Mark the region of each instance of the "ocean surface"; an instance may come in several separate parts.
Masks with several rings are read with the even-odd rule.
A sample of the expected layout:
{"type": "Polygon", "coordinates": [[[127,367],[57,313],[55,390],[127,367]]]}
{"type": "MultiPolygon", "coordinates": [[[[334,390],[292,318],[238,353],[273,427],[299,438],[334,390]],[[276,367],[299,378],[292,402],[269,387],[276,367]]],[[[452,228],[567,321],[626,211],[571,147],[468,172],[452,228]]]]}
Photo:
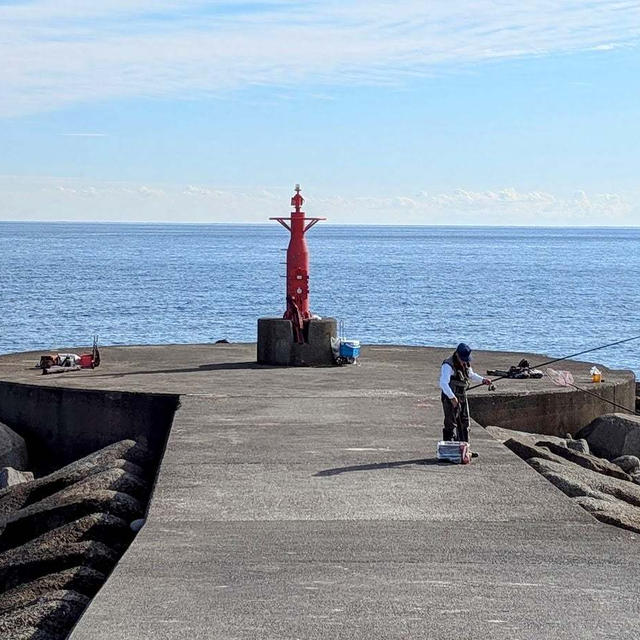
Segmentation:
{"type": "MultiPolygon", "coordinates": [[[[311,311],[343,320],[345,337],[360,339],[364,343],[452,346],[466,340],[473,348],[524,351],[560,356],[640,334],[640,229],[336,226],[320,223],[307,234],[311,258],[311,311]]],[[[275,223],[263,225],[170,225],[43,223],[0,223],[0,353],[89,345],[95,332],[103,345],[210,342],[224,338],[233,341],[256,341],[256,318],[284,312],[285,262],[288,233],[275,223]]],[[[640,375],[640,340],[584,356],[609,366],[630,368],[640,375]]]]}

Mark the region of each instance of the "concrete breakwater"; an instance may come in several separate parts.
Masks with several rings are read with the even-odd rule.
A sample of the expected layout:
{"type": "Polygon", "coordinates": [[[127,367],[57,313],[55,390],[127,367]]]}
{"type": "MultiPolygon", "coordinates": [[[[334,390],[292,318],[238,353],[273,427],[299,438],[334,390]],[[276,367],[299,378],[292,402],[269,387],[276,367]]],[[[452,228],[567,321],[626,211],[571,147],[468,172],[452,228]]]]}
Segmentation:
{"type": "Polygon", "coordinates": [[[134,537],[131,523],[143,519],[153,478],[152,459],[146,447],[132,440],[122,440],[40,478],[15,484],[0,491],[0,637],[8,639],[15,638],[57,640],[65,638],[134,537]]]}
{"type": "MultiPolygon", "coordinates": [[[[483,426],[496,425],[517,430],[563,437],[568,433],[574,434],[598,416],[618,410],[610,403],[615,403],[633,410],[636,405],[636,385],[635,378],[631,372],[607,372],[604,382],[594,385],[590,381],[586,364],[582,369],[580,378],[576,378],[576,383],[597,395],[585,394],[570,388],[552,387],[534,384],[526,387],[514,383],[506,385],[502,382],[498,383],[501,388],[498,393],[476,393],[469,397],[470,407],[474,419],[483,426]]],[[[566,367],[576,368],[574,364],[561,363],[566,367]]]]}
{"type": "Polygon", "coordinates": [[[0,478],[10,485],[0,491],[0,637],[8,639],[59,640],[67,636],[132,541],[143,522],[173,416],[178,404],[177,396],[60,389],[27,385],[0,383],[0,414],[13,428],[0,424],[0,466],[6,466],[0,478]]]}
{"type": "Polygon", "coordinates": [[[578,433],[578,439],[547,436],[492,427],[486,428],[489,432],[578,505],[602,522],[640,534],[640,417],[622,414],[611,414],[597,418],[578,433]]]}
{"type": "MultiPolygon", "coordinates": [[[[636,536],[630,531],[604,525],[483,429],[472,429],[472,443],[481,456],[467,467],[437,464],[434,445],[441,436],[442,418],[437,381],[439,366],[450,350],[381,346],[364,349],[360,367],[305,369],[262,367],[255,365],[255,345],[106,348],[101,370],[40,378],[32,371],[32,353],[0,358],[0,378],[10,401],[0,417],[21,433],[40,440],[41,452],[71,436],[82,424],[74,421],[73,402],[77,397],[98,430],[139,441],[135,419],[153,429],[152,410],[127,416],[114,405],[143,395],[177,406],[162,458],[144,526],[71,633],[73,640],[206,637],[216,640],[296,637],[310,639],[491,637],[532,639],[617,638],[636,633],[640,620],[636,599],[640,559],[629,550],[636,536]],[[104,414],[129,422],[119,426],[90,413],[85,391],[108,405],[104,414]],[[16,398],[43,401],[37,387],[55,404],[43,421],[36,406],[22,410],[16,398]],[[38,429],[28,426],[27,413],[38,422],[38,429]]],[[[504,382],[493,395],[478,389],[481,403],[488,396],[512,423],[540,397],[563,396],[557,414],[541,412],[528,426],[537,431],[547,423],[575,434],[609,406],[591,407],[596,415],[581,414],[581,393],[533,380],[504,382]]],[[[636,397],[633,374],[605,370],[606,389],[615,388],[616,399],[636,397]]],[[[502,368],[532,354],[481,353],[476,354],[476,369],[502,368]]],[[[567,363],[579,384],[588,384],[588,363],[567,363]]]]}
{"type": "Polygon", "coordinates": [[[51,471],[122,439],[142,440],[146,442],[151,455],[156,462],[160,459],[178,403],[178,396],[174,394],[128,392],[120,390],[107,392],[97,389],[66,388],[55,384],[33,384],[43,380],[32,368],[36,355],[25,357],[25,362],[30,364],[25,384],[0,379],[0,420],[25,439],[28,443],[31,466],[40,473],[51,471]]]}

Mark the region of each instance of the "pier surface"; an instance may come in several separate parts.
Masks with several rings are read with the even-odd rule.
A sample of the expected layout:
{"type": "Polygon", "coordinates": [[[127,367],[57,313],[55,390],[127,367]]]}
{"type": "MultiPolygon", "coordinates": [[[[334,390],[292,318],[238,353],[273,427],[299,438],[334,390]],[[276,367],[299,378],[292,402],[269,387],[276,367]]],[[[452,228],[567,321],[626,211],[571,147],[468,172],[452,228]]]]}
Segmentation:
{"type": "MultiPolygon", "coordinates": [[[[451,350],[384,346],[365,348],[360,366],[302,369],[255,366],[255,345],[201,345],[105,348],[100,369],[44,377],[32,369],[34,353],[0,357],[0,384],[180,395],[146,524],[72,633],[72,640],[217,639],[508,638],[635,638],[640,624],[640,558],[636,535],[599,523],[478,426],[472,429],[472,445],[481,456],[469,466],[439,464],[435,459],[436,442],[441,436],[441,406],[437,381],[440,364],[451,350]]],[[[493,400],[505,415],[517,412],[521,399],[566,395],[574,418],[581,394],[542,380],[501,382],[493,400]]],[[[474,352],[476,370],[506,368],[528,354],[474,352]]],[[[604,371],[609,389],[621,399],[633,383],[632,373],[604,371]]],[[[589,364],[570,362],[561,366],[573,371],[578,383],[587,383],[589,364]]],[[[533,363],[545,357],[528,356],[533,363]]]]}

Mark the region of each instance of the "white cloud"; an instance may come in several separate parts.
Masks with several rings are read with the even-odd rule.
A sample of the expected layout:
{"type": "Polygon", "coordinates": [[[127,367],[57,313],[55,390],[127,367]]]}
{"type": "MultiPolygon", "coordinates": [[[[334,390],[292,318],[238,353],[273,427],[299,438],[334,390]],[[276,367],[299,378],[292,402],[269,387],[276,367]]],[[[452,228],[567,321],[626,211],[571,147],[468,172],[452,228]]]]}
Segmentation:
{"type": "MultiPolygon", "coordinates": [[[[270,216],[287,215],[292,191],[289,187],[221,188],[211,185],[155,185],[108,182],[89,182],[68,178],[35,178],[0,176],[0,220],[39,220],[191,222],[267,222],[270,216]]],[[[320,193],[304,190],[307,215],[327,216],[330,222],[340,224],[390,224],[561,225],[640,226],[640,194],[590,193],[581,190],[567,194],[521,190],[508,187],[503,189],[478,191],[462,189],[442,193],[421,191],[414,194],[397,194],[381,197],[320,193]]]]}
{"type": "Polygon", "coordinates": [[[184,189],[183,194],[191,196],[199,196],[204,197],[213,195],[214,191],[210,189],[196,186],[192,185],[189,185],[184,189]]]}
{"type": "Polygon", "coordinates": [[[165,196],[165,191],[162,189],[155,188],[143,185],[138,188],[139,194],[145,197],[161,197],[165,196]]]}
{"type": "Polygon", "coordinates": [[[96,138],[105,137],[108,135],[104,133],[90,133],[92,132],[82,133],[79,132],[75,133],[65,133],[59,134],[66,137],[81,137],[96,138]]]}
{"type": "Polygon", "coordinates": [[[640,3],[628,0],[563,0],[513,0],[439,1],[409,0],[392,4],[385,0],[327,0],[320,2],[281,0],[248,3],[238,0],[216,3],[191,0],[106,0],[97,4],[76,0],[35,0],[29,3],[17,2],[0,5],[0,55],[4,61],[0,75],[0,115],[14,115],[53,109],[64,105],[129,96],[188,95],[197,92],[218,92],[252,85],[335,84],[403,82],[443,67],[478,61],[581,50],[608,49],[637,41],[640,34],[640,3]]]}

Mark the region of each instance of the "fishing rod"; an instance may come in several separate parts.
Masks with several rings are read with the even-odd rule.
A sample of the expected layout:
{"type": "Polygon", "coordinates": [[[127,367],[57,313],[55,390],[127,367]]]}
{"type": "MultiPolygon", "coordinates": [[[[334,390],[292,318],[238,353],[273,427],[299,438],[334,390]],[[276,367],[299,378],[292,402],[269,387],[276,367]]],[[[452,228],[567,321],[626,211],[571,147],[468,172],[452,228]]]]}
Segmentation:
{"type": "MultiPolygon", "coordinates": [[[[581,391],[615,407],[632,415],[640,415],[640,412],[634,410],[613,401],[592,391],[588,390],[577,385],[573,382],[566,381],[562,383],[556,381],[549,371],[554,371],[549,369],[544,373],[555,384],[559,386],[570,386],[579,391],[581,391]]],[[[502,402],[505,406],[515,402],[519,402],[520,398],[517,396],[513,397],[503,397],[502,402]]],[[[553,372],[559,374],[564,372],[553,372]]]]}
{"type": "MultiPolygon", "coordinates": [[[[633,415],[640,415],[637,411],[628,408],[628,407],[621,405],[602,396],[592,391],[583,388],[570,381],[566,381],[559,386],[570,386],[578,390],[587,394],[595,397],[618,408],[630,413],[633,415]]],[[[552,376],[547,372],[548,377],[556,384],[559,384],[554,380],[553,380],[552,376]]]]}
{"type": "MultiPolygon", "coordinates": [[[[578,352],[565,356],[547,361],[536,365],[531,368],[538,368],[578,356],[593,352],[602,349],[615,346],[635,340],[640,339],[640,335],[603,345],[578,352]]],[[[508,378],[508,376],[503,375],[491,380],[491,384],[502,379],[508,378]]],[[[469,390],[483,386],[482,383],[470,387],[469,390]]],[[[625,410],[629,411],[631,410],[627,409],[625,410]]]]}

